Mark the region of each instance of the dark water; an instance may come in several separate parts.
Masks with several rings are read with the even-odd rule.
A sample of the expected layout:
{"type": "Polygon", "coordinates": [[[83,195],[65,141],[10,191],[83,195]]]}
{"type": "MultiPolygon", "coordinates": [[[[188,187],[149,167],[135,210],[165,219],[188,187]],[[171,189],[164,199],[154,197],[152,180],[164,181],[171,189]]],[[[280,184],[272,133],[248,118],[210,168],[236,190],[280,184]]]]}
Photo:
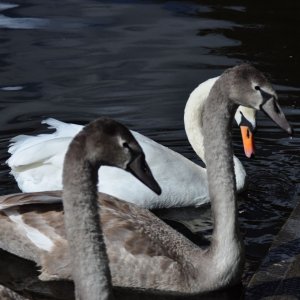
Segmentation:
{"type": "MultiPolygon", "coordinates": [[[[243,162],[249,176],[249,187],[239,198],[241,227],[245,238],[247,255],[247,263],[244,279],[245,284],[266,252],[271,242],[299,198],[300,159],[300,84],[299,4],[295,1],[257,1],[87,1],[80,0],[46,1],[30,0],[26,1],[0,2],[0,107],[1,111],[0,126],[1,163],[7,158],[6,151],[9,139],[18,134],[36,134],[45,130],[40,121],[48,116],[83,124],[101,115],[110,116],[123,122],[132,129],[136,130],[177,151],[194,161],[199,162],[187,141],[183,125],[183,110],[189,94],[200,82],[219,74],[225,69],[241,62],[250,62],[268,75],[279,95],[281,104],[296,133],[292,140],[263,115],[258,113],[258,130],[256,134],[256,159],[248,160],[244,157],[238,128],[234,128],[234,144],[236,154],[243,162]]],[[[0,170],[0,194],[18,191],[16,184],[8,174],[8,168],[2,163],[0,170]]]]}

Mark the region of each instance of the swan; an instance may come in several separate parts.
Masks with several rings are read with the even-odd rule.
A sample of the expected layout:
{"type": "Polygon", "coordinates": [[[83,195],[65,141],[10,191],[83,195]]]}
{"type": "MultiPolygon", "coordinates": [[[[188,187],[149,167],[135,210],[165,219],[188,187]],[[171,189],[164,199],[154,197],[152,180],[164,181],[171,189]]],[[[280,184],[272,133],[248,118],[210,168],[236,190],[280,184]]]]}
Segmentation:
{"type": "MultiPolygon", "coordinates": [[[[238,226],[235,179],[234,174],[230,131],[233,114],[238,104],[264,111],[273,121],[290,134],[292,130],[279,106],[276,93],[263,74],[250,65],[243,64],[226,70],[213,87],[203,111],[203,130],[209,189],[214,227],[210,246],[204,249],[200,248],[145,209],[103,194],[97,198],[97,169],[102,164],[114,164],[126,170],[130,169],[127,163],[136,164],[138,157],[143,157],[141,148],[133,147],[134,142],[119,136],[117,131],[107,129],[108,141],[119,141],[113,148],[113,153],[120,150],[120,154],[111,161],[112,152],[105,148],[109,142],[101,140],[102,132],[93,130],[102,126],[100,121],[93,123],[76,136],[70,146],[65,159],[63,180],[64,184],[63,198],[67,235],[71,245],[68,247],[62,223],[63,215],[61,203],[53,204],[40,203],[42,197],[61,197],[60,192],[44,192],[2,196],[0,202],[5,209],[0,210],[0,247],[5,250],[14,254],[33,261],[41,267],[40,281],[71,280],[70,255],[75,266],[72,272],[83,275],[73,278],[79,281],[80,289],[83,288],[84,277],[89,276],[90,295],[94,295],[91,284],[99,281],[98,276],[93,267],[106,261],[106,256],[99,257],[98,246],[104,247],[102,235],[105,243],[112,283],[115,287],[140,288],[162,294],[191,295],[200,294],[230,286],[240,281],[244,263],[243,243],[238,226]],[[101,228],[96,217],[95,206],[100,203],[101,228]],[[99,231],[102,227],[103,235],[99,231]],[[48,242],[41,243],[42,239],[48,242]]],[[[30,282],[37,289],[39,282],[30,282]]]]}
{"type": "Polygon", "coordinates": [[[98,211],[97,192],[98,170],[100,165],[111,165],[130,172],[139,180],[157,194],[161,194],[161,189],[153,177],[141,148],[132,135],[124,126],[109,119],[103,118],[91,123],[86,127],[73,139],[65,156],[63,176],[63,198],[65,226],[72,259],[72,277],[75,283],[77,299],[96,300],[104,300],[111,299],[112,294],[111,279],[107,255],[102,233],[98,211]],[[78,222],[73,221],[78,218],[78,222]]]}
{"type": "MultiPolygon", "coordinates": [[[[205,203],[209,202],[206,169],[199,166],[177,153],[136,132],[131,131],[145,152],[147,162],[151,168],[155,177],[163,188],[160,197],[148,189],[132,175],[120,169],[104,166],[100,171],[100,180],[99,191],[149,209],[188,206],[199,206],[205,203]]],[[[36,136],[18,136],[12,140],[13,142],[9,149],[11,156],[6,162],[11,169],[11,173],[15,178],[20,189],[24,192],[33,192],[49,190],[62,190],[62,168],[64,156],[72,139],[84,126],[64,123],[53,119],[48,119],[42,122],[57,130],[53,133],[36,136]]],[[[186,105],[184,119],[188,138],[192,146],[200,158],[204,159],[201,119],[202,109],[211,88],[219,77],[215,77],[201,84],[191,93],[186,105]]],[[[256,126],[254,110],[250,108],[240,107],[236,114],[236,121],[241,127],[244,143],[249,145],[244,149],[248,157],[254,153],[252,132],[256,126]]],[[[244,190],[246,173],[239,159],[234,157],[237,186],[238,191],[244,190]]]]}

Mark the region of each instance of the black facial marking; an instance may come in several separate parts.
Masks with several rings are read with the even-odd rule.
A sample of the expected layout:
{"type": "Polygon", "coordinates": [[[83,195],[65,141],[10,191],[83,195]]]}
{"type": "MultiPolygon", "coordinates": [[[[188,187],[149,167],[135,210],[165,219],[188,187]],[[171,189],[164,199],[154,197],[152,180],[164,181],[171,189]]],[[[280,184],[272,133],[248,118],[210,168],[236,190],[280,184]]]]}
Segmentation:
{"type": "Polygon", "coordinates": [[[129,160],[128,166],[131,163],[140,156],[143,156],[143,152],[142,154],[141,152],[136,150],[137,149],[133,149],[127,142],[124,142],[123,145],[123,147],[128,149],[130,153],[131,157],[130,162],[129,160]]]}
{"type": "Polygon", "coordinates": [[[254,132],[254,130],[253,126],[244,116],[242,112],[240,112],[241,116],[241,121],[239,125],[240,126],[246,126],[251,130],[249,131],[254,132]]]}
{"type": "Polygon", "coordinates": [[[276,113],[280,114],[280,110],[277,103],[276,102],[275,100],[274,102],[274,109],[276,113]]]}
{"type": "Polygon", "coordinates": [[[255,89],[260,91],[261,94],[263,99],[263,104],[268,100],[273,97],[275,96],[271,94],[270,94],[267,92],[266,92],[259,87],[260,86],[255,86],[255,89]]]}

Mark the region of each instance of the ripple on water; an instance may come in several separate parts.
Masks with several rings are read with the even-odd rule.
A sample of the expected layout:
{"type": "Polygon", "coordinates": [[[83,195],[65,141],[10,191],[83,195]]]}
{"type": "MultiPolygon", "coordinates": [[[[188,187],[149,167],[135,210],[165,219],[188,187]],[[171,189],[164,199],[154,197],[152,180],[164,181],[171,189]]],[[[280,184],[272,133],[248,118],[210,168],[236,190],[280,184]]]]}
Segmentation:
{"type": "MultiPolygon", "coordinates": [[[[0,157],[2,163],[8,158],[6,151],[10,138],[19,134],[36,134],[48,131],[40,123],[43,118],[51,117],[83,124],[100,115],[106,115],[118,119],[133,129],[143,133],[198,162],[186,138],[183,128],[183,112],[185,103],[190,93],[200,82],[218,75],[225,69],[240,62],[248,61],[269,74],[279,93],[280,101],[288,118],[294,126],[296,136],[291,140],[262,114],[258,114],[256,141],[256,159],[246,160],[243,154],[239,130],[234,128],[233,135],[236,153],[245,166],[249,179],[248,189],[239,196],[239,216],[246,245],[247,263],[245,274],[245,282],[258,265],[280,227],[289,214],[297,198],[296,186],[300,177],[300,148],[299,63],[300,43],[295,43],[295,36],[299,36],[299,21],[298,10],[291,8],[291,1],[280,2],[280,7],[274,2],[272,11],[266,1],[258,4],[246,0],[243,5],[236,5],[236,1],[226,0],[226,5],[206,0],[200,1],[61,1],[59,7],[51,0],[31,0],[24,4],[0,3],[1,48],[0,53],[0,96],[1,124],[0,157]]],[[[211,236],[212,228],[210,206],[202,209],[188,210],[182,209],[173,216],[168,215],[169,222],[180,221],[180,230],[185,224],[196,233],[189,238],[198,243],[211,236]]],[[[4,194],[18,191],[6,165],[0,166],[0,192],[4,194]]]]}

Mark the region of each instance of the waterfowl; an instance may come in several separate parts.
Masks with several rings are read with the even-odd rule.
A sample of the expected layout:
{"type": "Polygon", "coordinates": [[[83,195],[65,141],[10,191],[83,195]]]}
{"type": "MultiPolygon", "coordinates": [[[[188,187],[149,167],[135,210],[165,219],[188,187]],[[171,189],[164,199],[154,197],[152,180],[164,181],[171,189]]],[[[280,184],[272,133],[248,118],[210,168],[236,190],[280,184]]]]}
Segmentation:
{"type": "Polygon", "coordinates": [[[26,299],[9,289],[2,286],[0,286],[0,299],[3,300],[29,300],[27,299],[26,299]]]}
{"type": "MultiPolygon", "coordinates": [[[[78,267],[82,269],[85,263],[93,265],[98,258],[91,258],[89,251],[102,235],[87,241],[85,237],[90,235],[90,222],[92,222],[96,232],[102,229],[108,257],[111,276],[113,286],[144,289],[159,293],[185,295],[200,294],[235,284],[239,281],[243,270],[244,258],[243,244],[238,227],[235,179],[234,174],[230,131],[233,114],[238,104],[247,106],[263,111],[282,128],[290,134],[292,130],[279,106],[276,93],[265,77],[253,67],[245,64],[226,70],[215,83],[209,95],[209,101],[204,105],[203,116],[203,130],[208,179],[214,227],[210,246],[205,249],[200,248],[157,218],[149,211],[127,202],[117,200],[111,196],[97,197],[96,183],[97,169],[105,160],[100,155],[107,155],[97,134],[89,135],[90,125],[71,142],[65,162],[63,199],[65,208],[66,228],[71,245],[71,257],[75,260],[78,267]],[[101,228],[97,224],[95,210],[96,204],[100,204],[101,228]],[[97,147],[99,154],[94,154],[97,147]]],[[[7,206],[0,213],[0,247],[8,252],[33,261],[41,267],[40,282],[30,282],[26,289],[35,288],[44,281],[55,280],[71,280],[70,257],[64,228],[62,224],[63,215],[61,203],[51,204],[41,203],[39,197],[60,197],[59,192],[38,193],[4,196],[0,198],[1,207],[7,206]]],[[[120,156],[119,166],[128,169],[128,161],[137,162],[135,157],[142,157],[142,149],[131,149],[131,144],[120,139],[117,148],[124,147],[134,158],[129,160],[125,155],[120,156]]],[[[90,276],[96,280],[97,274],[91,271],[90,276]]],[[[97,123],[92,123],[92,127],[98,127],[97,123]]],[[[49,287],[47,293],[53,292],[49,287]]]]}
{"type": "Polygon", "coordinates": [[[157,194],[161,194],[161,190],[154,178],[146,162],[143,151],[130,132],[124,126],[109,119],[104,118],[91,123],[78,134],[71,143],[65,157],[63,176],[63,203],[65,214],[64,218],[68,242],[72,259],[72,275],[75,285],[77,299],[94,300],[105,300],[112,299],[112,292],[110,270],[98,212],[97,190],[98,170],[102,165],[110,165],[128,171],[139,180],[157,194]]]}
{"type": "MultiPolygon", "coordinates": [[[[100,171],[100,179],[99,191],[149,209],[169,207],[199,206],[209,201],[206,169],[192,162],[183,156],[132,130],[132,133],[142,147],[149,165],[162,188],[162,193],[160,197],[148,189],[132,175],[120,169],[104,166],[100,171]]],[[[6,162],[11,169],[11,173],[15,178],[20,189],[24,192],[32,192],[62,189],[62,168],[64,156],[72,139],[84,126],[64,123],[53,119],[43,121],[57,131],[53,133],[34,136],[18,136],[12,140],[13,142],[9,149],[11,156],[6,162]]],[[[201,119],[203,107],[212,86],[219,77],[215,77],[201,84],[191,93],[186,105],[184,119],[188,138],[192,146],[201,159],[204,159],[204,154],[201,119]]],[[[244,149],[248,157],[253,153],[253,141],[252,132],[255,127],[255,114],[252,108],[240,107],[237,112],[235,118],[242,131],[244,143],[249,145],[244,149]]],[[[240,161],[234,156],[237,191],[244,190],[246,173],[240,161]]]]}

